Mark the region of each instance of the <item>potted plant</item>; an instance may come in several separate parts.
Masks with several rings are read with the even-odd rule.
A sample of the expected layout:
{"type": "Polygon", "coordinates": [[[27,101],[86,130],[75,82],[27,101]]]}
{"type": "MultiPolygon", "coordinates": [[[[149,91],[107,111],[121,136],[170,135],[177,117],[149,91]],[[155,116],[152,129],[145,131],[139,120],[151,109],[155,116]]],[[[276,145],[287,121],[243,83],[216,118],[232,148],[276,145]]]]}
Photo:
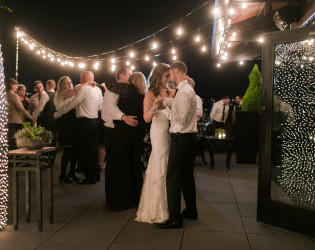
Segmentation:
{"type": "Polygon", "coordinates": [[[31,126],[30,122],[27,122],[23,124],[24,128],[16,132],[14,136],[16,140],[17,145],[19,148],[36,149],[40,149],[51,144],[52,140],[52,133],[51,131],[47,131],[44,127],[38,126],[40,127],[31,126]]]}
{"type": "Polygon", "coordinates": [[[261,75],[259,71],[258,66],[255,64],[249,76],[250,83],[243,98],[243,101],[241,105],[242,111],[235,111],[234,132],[235,130],[235,142],[237,157],[237,163],[243,163],[252,164],[256,163],[256,156],[258,151],[259,141],[259,115],[261,103],[261,75]]]}

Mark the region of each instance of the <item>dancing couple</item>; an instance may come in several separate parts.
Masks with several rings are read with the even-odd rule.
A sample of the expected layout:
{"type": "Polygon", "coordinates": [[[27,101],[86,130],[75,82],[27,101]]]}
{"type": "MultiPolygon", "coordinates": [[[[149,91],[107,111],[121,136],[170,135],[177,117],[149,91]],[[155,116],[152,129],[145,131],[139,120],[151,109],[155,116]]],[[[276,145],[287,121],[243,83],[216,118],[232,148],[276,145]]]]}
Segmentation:
{"type": "Polygon", "coordinates": [[[143,106],[143,115],[144,119],[147,123],[152,121],[150,133],[151,138],[152,150],[146,171],[136,220],[140,222],[154,223],[155,226],[162,229],[177,228],[183,228],[183,217],[190,219],[197,219],[198,215],[196,205],[196,192],[194,176],[194,152],[196,143],[197,121],[197,108],[196,95],[193,88],[188,82],[187,67],[183,62],[177,61],[170,66],[166,64],[159,64],[155,66],[149,79],[150,84],[149,89],[144,99],[143,106]],[[167,82],[172,81],[177,87],[176,91],[167,88],[167,82]],[[181,192],[183,192],[186,208],[181,212],[181,192]]]}

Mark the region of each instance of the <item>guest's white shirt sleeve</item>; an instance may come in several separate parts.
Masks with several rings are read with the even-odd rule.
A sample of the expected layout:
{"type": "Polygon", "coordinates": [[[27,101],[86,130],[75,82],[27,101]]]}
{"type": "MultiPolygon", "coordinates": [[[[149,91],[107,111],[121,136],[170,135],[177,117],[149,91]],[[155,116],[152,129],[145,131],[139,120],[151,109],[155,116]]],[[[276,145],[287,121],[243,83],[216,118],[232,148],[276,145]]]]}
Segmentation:
{"type": "Polygon", "coordinates": [[[34,117],[38,117],[42,111],[43,111],[44,107],[49,100],[49,97],[47,93],[45,91],[41,96],[41,100],[40,98],[39,102],[34,111],[33,114],[34,117]]]}
{"type": "Polygon", "coordinates": [[[86,88],[82,88],[78,91],[77,91],[75,96],[73,97],[72,102],[71,102],[67,105],[65,105],[62,109],[57,111],[56,114],[56,118],[60,117],[64,114],[65,114],[70,111],[70,110],[75,108],[79,103],[83,101],[86,95],[86,88]]]}
{"type": "Polygon", "coordinates": [[[111,116],[112,120],[121,120],[121,119],[124,114],[118,107],[118,105],[119,95],[115,93],[111,92],[108,90],[106,91],[109,91],[110,95],[108,95],[107,106],[109,112],[111,116]]]}
{"type": "Polygon", "coordinates": [[[203,106],[201,98],[197,95],[196,94],[197,108],[197,117],[199,118],[203,116],[203,106]]]}

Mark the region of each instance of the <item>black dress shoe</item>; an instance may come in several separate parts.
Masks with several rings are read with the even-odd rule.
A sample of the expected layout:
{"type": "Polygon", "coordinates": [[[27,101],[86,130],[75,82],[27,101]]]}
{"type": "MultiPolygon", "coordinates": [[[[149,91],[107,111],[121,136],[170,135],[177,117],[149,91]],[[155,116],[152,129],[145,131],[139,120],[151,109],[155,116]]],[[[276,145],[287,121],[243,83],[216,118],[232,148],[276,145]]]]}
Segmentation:
{"type": "Polygon", "coordinates": [[[163,223],[154,223],[154,226],[160,229],[178,229],[183,228],[183,223],[182,219],[181,221],[172,221],[168,219],[168,220],[163,223]]]}
{"type": "Polygon", "coordinates": [[[76,184],[82,185],[95,184],[95,181],[87,180],[89,179],[84,179],[84,180],[76,182],[76,184]]]}
{"type": "Polygon", "coordinates": [[[190,210],[184,209],[182,212],[182,217],[193,220],[197,220],[198,218],[198,213],[196,209],[192,210],[190,210]]]}

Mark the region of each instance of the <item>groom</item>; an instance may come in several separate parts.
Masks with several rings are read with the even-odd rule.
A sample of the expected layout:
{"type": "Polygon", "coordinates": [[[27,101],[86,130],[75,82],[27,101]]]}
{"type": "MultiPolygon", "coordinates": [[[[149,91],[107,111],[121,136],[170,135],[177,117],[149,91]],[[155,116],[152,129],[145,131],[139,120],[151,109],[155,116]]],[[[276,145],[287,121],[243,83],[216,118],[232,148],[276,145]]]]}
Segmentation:
{"type": "Polygon", "coordinates": [[[187,67],[184,62],[178,61],[173,63],[169,70],[171,80],[177,87],[171,109],[161,105],[162,112],[170,121],[171,144],[166,181],[169,214],[169,218],[166,222],[154,224],[155,226],[162,229],[179,228],[183,227],[183,217],[191,219],[197,219],[198,215],[196,205],[196,190],[194,176],[194,152],[197,139],[196,135],[197,131],[197,114],[196,95],[194,90],[188,82],[187,67]],[[183,192],[186,207],[181,215],[181,192],[183,192]]]}

